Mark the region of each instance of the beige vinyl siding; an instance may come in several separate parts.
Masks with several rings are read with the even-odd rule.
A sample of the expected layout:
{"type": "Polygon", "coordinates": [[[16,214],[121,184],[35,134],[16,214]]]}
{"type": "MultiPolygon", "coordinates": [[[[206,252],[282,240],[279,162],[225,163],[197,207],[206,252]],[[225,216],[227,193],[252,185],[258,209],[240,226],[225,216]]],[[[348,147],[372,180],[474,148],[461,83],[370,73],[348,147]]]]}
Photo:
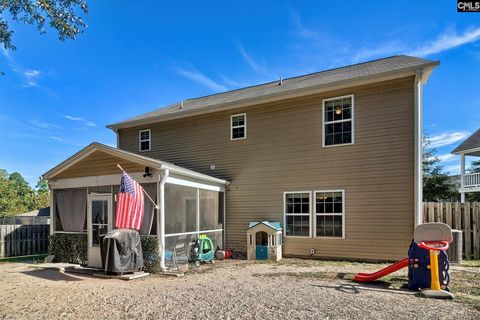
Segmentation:
{"type": "MultiPolygon", "coordinates": [[[[152,133],[152,150],[141,154],[232,181],[227,191],[226,232],[227,247],[246,251],[246,230],[249,221],[271,220],[284,222],[283,195],[285,191],[337,189],[345,189],[345,239],[299,238],[285,238],[283,251],[285,255],[310,255],[310,249],[314,248],[317,256],[374,259],[396,259],[405,257],[413,234],[413,77],[412,77],[276,103],[169,121],[148,126],[152,133]],[[354,94],[355,105],[354,109],[355,143],[350,145],[322,148],[322,99],[354,94]],[[230,115],[244,112],[248,117],[248,135],[246,139],[230,141],[230,115]],[[216,165],[216,170],[210,170],[210,165],[216,165]]],[[[138,152],[138,131],[146,128],[139,127],[119,130],[121,148],[131,152],[138,152]]]]}
{"type": "Polygon", "coordinates": [[[124,160],[101,151],[96,151],[86,157],[81,161],[66,169],[55,176],[55,179],[69,178],[104,175],[115,174],[122,173],[116,165],[119,164],[128,172],[143,172],[145,167],[140,165],[139,164],[124,160]]]}

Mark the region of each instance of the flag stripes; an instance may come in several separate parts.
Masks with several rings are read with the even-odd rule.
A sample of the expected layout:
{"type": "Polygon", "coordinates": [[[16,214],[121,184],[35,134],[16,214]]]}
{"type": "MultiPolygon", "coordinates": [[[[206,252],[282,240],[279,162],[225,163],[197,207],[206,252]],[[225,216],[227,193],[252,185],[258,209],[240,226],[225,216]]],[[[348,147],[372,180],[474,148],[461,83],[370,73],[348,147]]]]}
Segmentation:
{"type": "Polygon", "coordinates": [[[140,230],[143,221],[144,211],[144,191],[142,187],[125,172],[123,172],[121,179],[120,189],[117,197],[115,227],[118,229],[131,229],[140,230]]]}

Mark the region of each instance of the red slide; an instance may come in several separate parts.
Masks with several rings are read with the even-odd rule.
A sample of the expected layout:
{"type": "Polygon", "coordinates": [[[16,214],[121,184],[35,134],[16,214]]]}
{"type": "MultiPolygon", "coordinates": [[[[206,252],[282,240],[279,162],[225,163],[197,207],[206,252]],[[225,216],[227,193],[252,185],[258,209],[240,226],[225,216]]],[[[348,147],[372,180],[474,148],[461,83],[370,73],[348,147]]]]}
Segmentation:
{"type": "Polygon", "coordinates": [[[359,273],[355,276],[354,281],[357,282],[371,282],[377,279],[382,277],[399,270],[408,266],[408,258],[399,261],[374,273],[359,273]]]}

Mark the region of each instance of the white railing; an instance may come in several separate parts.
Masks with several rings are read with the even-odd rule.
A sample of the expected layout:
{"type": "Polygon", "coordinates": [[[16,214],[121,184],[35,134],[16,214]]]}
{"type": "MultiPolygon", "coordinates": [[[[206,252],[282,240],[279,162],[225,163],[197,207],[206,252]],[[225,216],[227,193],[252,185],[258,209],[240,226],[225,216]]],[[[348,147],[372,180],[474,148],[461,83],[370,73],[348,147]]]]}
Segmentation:
{"type": "Polygon", "coordinates": [[[480,173],[471,173],[467,174],[462,174],[461,185],[462,189],[465,188],[479,188],[480,186],[480,173]]]}

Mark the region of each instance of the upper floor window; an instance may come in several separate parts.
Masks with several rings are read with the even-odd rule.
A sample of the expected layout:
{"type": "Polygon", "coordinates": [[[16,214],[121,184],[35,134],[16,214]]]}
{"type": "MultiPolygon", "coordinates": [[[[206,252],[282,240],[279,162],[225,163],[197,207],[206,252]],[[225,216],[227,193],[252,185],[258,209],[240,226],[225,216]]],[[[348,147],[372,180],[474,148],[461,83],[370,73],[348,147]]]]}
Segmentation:
{"type": "Polygon", "coordinates": [[[324,123],[323,146],[329,146],[347,144],[353,144],[354,140],[354,102],[353,95],[349,95],[347,96],[339,97],[323,100],[323,119],[324,123]]]}
{"type": "Polygon", "coordinates": [[[151,130],[149,129],[145,129],[147,130],[143,130],[139,131],[139,150],[140,152],[145,151],[150,151],[151,149],[151,130]]]}
{"type": "Polygon", "coordinates": [[[245,139],[246,137],[246,114],[245,113],[241,114],[231,115],[231,140],[245,139]]]}

